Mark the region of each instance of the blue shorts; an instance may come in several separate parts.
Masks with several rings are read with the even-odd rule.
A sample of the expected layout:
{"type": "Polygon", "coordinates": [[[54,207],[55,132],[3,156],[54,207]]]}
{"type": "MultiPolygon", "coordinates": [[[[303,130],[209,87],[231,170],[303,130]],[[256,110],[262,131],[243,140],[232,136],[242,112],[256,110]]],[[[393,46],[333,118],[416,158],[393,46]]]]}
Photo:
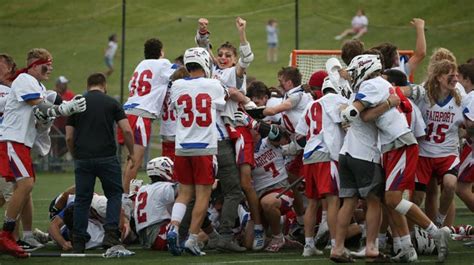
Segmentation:
{"type": "Polygon", "coordinates": [[[276,48],[277,47],[277,43],[266,43],[268,44],[268,48],[276,48]]]}
{"type": "Polygon", "coordinates": [[[110,68],[114,67],[113,66],[113,58],[108,57],[104,57],[104,61],[107,67],[108,66],[110,68]]]}

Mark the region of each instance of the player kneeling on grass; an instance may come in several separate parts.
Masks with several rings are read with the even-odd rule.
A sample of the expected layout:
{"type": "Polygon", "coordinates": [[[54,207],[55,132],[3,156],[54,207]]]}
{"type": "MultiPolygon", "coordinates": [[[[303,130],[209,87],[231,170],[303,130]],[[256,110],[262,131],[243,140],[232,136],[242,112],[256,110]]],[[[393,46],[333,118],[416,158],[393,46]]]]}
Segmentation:
{"type": "MultiPolygon", "coordinates": [[[[177,194],[177,184],[173,180],[173,171],[174,163],[169,157],[158,157],[149,161],[146,168],[147,174],[152,183],[140,187],[136,193],[133,215],[137,232],[138,232],[140,244],[145,248],[155,250],[167,250],[166,241],[166,233],[171,217],[171,210],[177,194]]],[[[131,190],[136,185],[130,184],[131,190]]],[[[134,182],[141,182],[141,180],[131,180],[134,182]]]]}
{"type": "Polygon", "coordinates": [[[264,220],[271,232],[272,236],[271,240],[264,250],[271,252],[278,252],[283,246],[292,247],[303,247],[300,243],[284,237],[280,221],[282,216],[285,216],[288,211],[292,209],[293,201],[293,194],[290,189],[280,195],[289,185],[288,181],[288,177],[285,166],[285,159],[283,155],[283,151],[280,145],[289,141],[289,135],[277,126],[273,126],[270,131],[268,137],[263,138],[258,134],[254,133],[255,149],[254,154],[255,156],[256,166],[252,171],[253,183],[262,211],[264,220]]]}
{"type": "Polygon", "coordinates": [[[184,244],[184,249],[193,255],[205,255],[198,244],[198,235],[202,223],[206,215],[214,179],[213,156],[217,154],[216,109],[222,109],[225,104],[225,100],[227,93],[225,89],[218,80],[210,79],[212,62],[208,52],[204,49],[199,47],[186,50],[184,57],[184,63],[191,77],[175,81],[171,88],[171,107],[176,109],[177,125],[176,129],[177,133],[175,141],[175,173],[179,183],[178,196],[172,210],[171,225],[167,234],[168,248],[173,255],[181,255],[178,239],[178,229],[186,211],[187,205],[194,197],[195,201],[189,231],[189,237],[184,244]]]}
{"type": "MultiPolygon", "coordinates": [[[[74,209],[74,199],[72,198],[64,208],[58,212],[55,212],[51,220],[48,230],[49,234],[52,239],[62,250],[67,251],[72,250],[72,233],[74,225],[73,219],[74,209]]],[[[88,221],[87,232],[91,237],[85,244],[85,249],[93,249],[102,246],[104,235],[103,221],[106,215],[106,211],[107,197],[95,194],[93,195],[88,221]]]]}

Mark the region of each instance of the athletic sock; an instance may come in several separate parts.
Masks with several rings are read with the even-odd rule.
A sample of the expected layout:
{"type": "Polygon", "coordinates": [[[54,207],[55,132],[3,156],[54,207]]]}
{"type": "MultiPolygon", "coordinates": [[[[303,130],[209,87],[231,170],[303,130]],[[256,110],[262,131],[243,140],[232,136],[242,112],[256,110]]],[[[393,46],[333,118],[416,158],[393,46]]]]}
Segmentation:
{"type": "Polygon", "coordinates": [[[432,221],[429,226],[425,229],[428,233],[429,235],[433,237],[433,236],[437,234],[439,229],[438,228],[432,221]]]}
{"type": "Polygon", "coordinates": [[[336,243],[335,239],[331,239],[330,243],[331,241],[331,247],[334,248],[335,247],[335,243],[336,243]]]}
{"type": "Polygon", "coordinates": [[[404,236],[403,236],[400,238],[401,242],[402,249],[406,249],[411,247],[413,246],[412,244],[410,235],[409,234],[404,236]]]}
{"type": "Polygon", "coordinates": [[[327,221],[327,211],[322,211],[322,215],[321,222],[322,223],[327,221]]]}
{"type": "Polygon", "coordinates": [[[393,247],[394,253],[398,253],[402,248],[401,239],[400,237],[393,237],[393,247]]]}
{"type": "Polygon", "coordinates": [[[24,229],[23,234],[23,238],[30,237],[32,237],[33,236],[32,231],[25,231],[24,229]]]}
{"type": "Polygon", "coordinates": [[[255,224],[254,226],[254,230],[262,231],[263,229],[263,225],[261,224],[255,224]]]}
{"type": "Polygon", "coordinates": [[[305,237],[305,245],[308,245],[312,247],[313,249],[315,246],[314,238],[312,237],[305,237]]]}

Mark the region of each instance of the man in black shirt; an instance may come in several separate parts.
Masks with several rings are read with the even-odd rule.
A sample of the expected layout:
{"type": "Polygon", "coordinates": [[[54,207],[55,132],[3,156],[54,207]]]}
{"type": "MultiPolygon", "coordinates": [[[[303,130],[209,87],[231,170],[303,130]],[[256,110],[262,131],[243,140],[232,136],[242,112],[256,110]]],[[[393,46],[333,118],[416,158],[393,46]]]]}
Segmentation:
{"type": "Polygon", "coordinates": [[[106,94],[107,88],[105,75],[101,73],[96,73],[89,76],[87,82],[87,92],[84,96],[87,102],[87,111],[69,117],[66,127],[66,140],[69,151],[74,156],[76,193],[74,214],[73,247],[75,253],[84,253],[85,243],[89,240],[90,236],[87,232],[89,210],[93,195],[96,175],[100,179],[107,201],[106,219],[104,227],[105,233],[102,247],[106,248],[120,244],[119,220],[121,208],[122,184],[120,163],[117,157],[114,127],[114,123],[118,124],[124,135],[125,144],[129,152],[128,160],[133,158],[133,138],[131,129],[123,109],[119,102],[106,94]]]}

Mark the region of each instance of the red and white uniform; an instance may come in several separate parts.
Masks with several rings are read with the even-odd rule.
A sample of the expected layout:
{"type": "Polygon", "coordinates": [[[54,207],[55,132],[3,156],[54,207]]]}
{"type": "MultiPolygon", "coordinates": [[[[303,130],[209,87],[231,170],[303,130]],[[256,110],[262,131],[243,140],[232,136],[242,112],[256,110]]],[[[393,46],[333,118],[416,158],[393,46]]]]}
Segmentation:
{"type": "Polygon", "coordinates": [[[33,113],[32,107],[25,101],[44,98],[46,89],[39,81],[29,74],[23,73],[18,76],[12,84],[11,91],[7,96],[7,100],[4,113],[4,119],[0,127],[0,174],[8,180],[6,181],[11,181],[25,177],[34,177],[34,172],[30,154],[30,151],[35,141],[37,134],[35,127],[35,117],[33,113]]]}
{"type": "Polygon", "coordinates": [[[124,106],[126,113],[133,109],[138,109],[146,111],[151,114],[156,118],[160,116],[164,99],[165,98],[169,81],[169,78],[176,68],[176,66],[170,63],[170,61],[166,59],[145,59],[138,64],[129,83],[129,97],[124,106]]]}
{"type": "Polygon", "coordinates": [[[268,141],[268,138],[263,138],[256,144],[255,153],[256,167],[252,171],[253,183],[254,187],[257,192],[275,184],[285,180],[288,178],[287,173],[285,167],[285,160],[281,148],[273,145],[268,141]]]}
{"type": "Polygon", "coordinates": [[[202,78],[187,78],[178,80],[173,83],[170,96],[171,106],[176,109],[176,113],[177,125],[176,129],[177,133],[175,141],[175,172],[179,182],[185,184],[196,184],[209,185],[213,183],[214,179],[213,155],[217,154],[217,149],[218,133],[216,130],[217,109],[222,109],[225,104],[226,93],[225,89],[218,80],[202,78]]]}
{"type": "MultiPolygon", "coordinates": [[[[474,182],[474,154],[472,148],[472,143],[466,141],[463,146],[461,152],[460,159],[459,174],[458,181],[465,182],[474,182]]],[[[474,121],[474,91],[469,92],[463,99],[463,113],[466,120],[474,121]]]]}
{"type": "Polygon", "coordinates": [[[135,205],[133,217],[135,218],[136,230],[138,232],[145,228],[171,219],[171,213],[173,205],[175,201],[176,193],[176,184],[169,182],[157,182],[140,187],[135,200],[135,205]]]}
{"type": "MultiPolygon", "coordinates": [[[[281,113],[282,117],[283,124],[288,131],[292,134],[295,133],[295,129],[302,115],[308,104],[313,101],[312,96],[305,92],[301,85],[286,92],[283,98],[283,102],[288,99],[292,102],[293,107],[289,110],[285,111],[281,113]]],[[[298,176],[301,176],[302,172],[302,155],[295,155],[297,156],[287,157],[287,169],[288,173],[298,176]]]]}
{"type": "Polygon", "coordinates": [[[175,146],[176,124],[176,116],[175,109],[170,107],[170,89],[169,87],[163,104],[161,116],[160,133],[162,140],[162,156],[166,156],[170,158],[174,161],[175,155],[175,146]]]}
{"type": "MultiPolygon", "coordinates": [[[[263,121],[269,121],[273,123],[280,124],[281,124],[282,120],[282,115],[281,113],[277,113],[277,114],[270,116],[268,116],[264,117],[263,121]]],[[[278,105],[282,103],[282,98],[272,97],[270,97],[267,101],[266,105],[267,109],[268,107],[272,107],[278,105]]]]}
{"type": "MultiPolygon", "coordinates": [[[[222,69],[214,65],[212,73],[212,78],[217,79],[226,87],[233,87],[239,89],[245,96],[246,92],[246,79],[245,75],[241,79],[237,77],[236,68],[235,66],[228,68],[222,69]]],[[[224,110],[223,110],[220,115],[234,119],[234,114],[238,109],[238,103],[230,99],[226,103],[224,110]]]]}
{"type": "MultiPolygon", "coordinates": [[[[284,189],[287,182],[288,175],[285,166],[285,161],[281,147],[277,147],[271,144],[268,140],[268,138],[262,138],[256,145],[255,151],[254,156],[255,154],[256,167],[252,170],[253,184],[255,190],[260,197],[261,198],[270,193],[280,193],[284,189]]],[[[281,202],[280,210],[283,215],[291,209],[293,202],[293,195],[291,191],[289,191],[280,196],[281,202]]]]}
{"type": "Polygon", "coordinates": [[[0,85],[0,124],[2,123],[3,119],[3,112],[4,114],[7,98],[8,93],[9,95],[10,89],[10,88],[1,84],[0,85]]]}
{"type": "MultiPolygon", "coordinates": [[[[133,132],[135,144],[145,146],[149,143],[151,131],[151,121],[161,116],[161,113],[168,86],[170,75],[176,70],[177,66],[172,64],[166,59],[145,59],[139,63],[135,69],[129,84],[129,97],[123,107],[126,113],[133,132]]],[[[118,131],[118,142],[123,145],[123,136],[120,129],[118,131]]]]}
{"type": "MultiPolygon", "coordinates": [[[[379,142],[381,146],[383,155],[382,160],[382,165],[384,169],[386,181],[385,184],[385,190],[389,191],[398,190],[410,190],[414,189],[414,181],[418,157],[418,149],[416,140],[408,124],[408,118],[397,108],[391,108],[376,119],[375,123],[379,131],[379,142]]],[[[363,82],[356,96],[356,98],[369,104],[369,107],[374,107],[388,99],[390,94],[394,93],[394,89],[390,83],[381,77],[377,77],[363,82]]]]}
{"type": "Polygon", "coordinates": [[[453,96],[449,96],[443,101],[432,105],[427,98],[420,102],[419,106],[426,124],[427,124],[427,132],[425,138],[419,142],[420,152],[420,156],[419,165],[417,171],[417,181],[423,184],[427,184],[432,176],[436,176],[440,180],[444,174],[453,169],[459,164],[459,141],[458,130],[463,121],[462,107],[457,105],[453,96]]]}
{"type": "Polygon", "coordinates": [[[348,103],[347,99],[337,94],[328,94],[308,105],[296,128],[296,133],[306,136],[306,143],[303,156],[303,174],[305,178],[305,193],[308,198],[317,199],[322,197],[328,194],[337,195],[339,188],[339,177],[337,168],[337,164],[339,152],[342,146],[345,133],[339,125],[341,123],[339,105],[348,103]]]}
{"type": "Polygon", "coordinates": [[[292,109],[285,111],[281,113],[282,115],[283,123],[285,127],[290,133],[294,133],[298,122],[299,122],[300,118],[303,114],[304,111],[309,103],[313,101],[311,95],[305,93],[304,89],[300,86],[298,86],[286,92],[283,98],[283,101],[290,99],[293,105],[292,109]]]}

